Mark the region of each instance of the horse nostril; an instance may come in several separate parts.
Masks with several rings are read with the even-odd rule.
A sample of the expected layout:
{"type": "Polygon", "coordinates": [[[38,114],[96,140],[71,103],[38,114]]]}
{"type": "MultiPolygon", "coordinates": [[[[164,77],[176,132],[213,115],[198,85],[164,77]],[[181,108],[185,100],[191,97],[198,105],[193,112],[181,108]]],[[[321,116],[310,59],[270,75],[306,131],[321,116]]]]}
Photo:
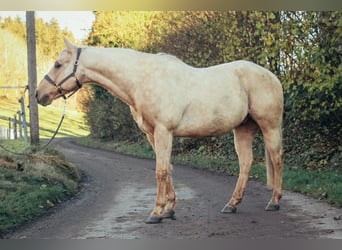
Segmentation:
{"type": "Polygon", "coordinates": [[[37,91],[36,89],[35,94],[36,99],[38,99],[38,89],[37,91]]]}
{"type": "Polygon", "coordinates": [[[37,99],[39,104],[43,105],[44,106],[48,105],[46,104],[49,103],[50,98],[49,94],[46,94],[44,95],[40,98],[37,99]]]}

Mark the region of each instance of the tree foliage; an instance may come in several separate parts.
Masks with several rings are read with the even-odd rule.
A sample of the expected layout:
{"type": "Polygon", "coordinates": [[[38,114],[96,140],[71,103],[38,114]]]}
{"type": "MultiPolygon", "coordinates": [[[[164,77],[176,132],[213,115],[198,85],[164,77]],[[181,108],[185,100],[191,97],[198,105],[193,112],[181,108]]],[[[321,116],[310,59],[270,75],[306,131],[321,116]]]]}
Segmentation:
{"type": "Polygon", "coordinates": [[[25,82],[27,82],[27,74],[22,73],[27,71],[27,60],[23,62],[21,58],[26,58],[27,54],[25,44],[23,40],[19,37],[11,32],[3,29],[0,33],[0,59],[2,63],[0,65],[0,85],[11,85],[16,86],[25,85],[25,82]]]}
{"type": "Polygon", "coordinates": [[[91,135],[98,138],[116,140],[134,140],[141,136],[135,124],[131,115],[130,114],[128,106],[122,103],[118,98],[114,98],[112,95],[102,88],[97,86],[93,86],[91,98],[87,99],[85,103],[86,111],[88,114],[86,118],[90,128],[91,135]]]}
{"type": "Polygon", "coordinates": [[[287,107],[292,109],[288,114],[293,122],[309,121],[319,122],[324,124],[329,123],[341,123],[342,94],[342,72],[341,68],[342,52],[342,34],[341,30],[342,24],[342,12],[291,12],[286,14],[284,24],[289,27],[286,29],[287,35],[290,39],[283,51],[284,55],[287,59],[285,66],[284,86],[287,97],[287,107]],[[290,25],[295,22],[297,25],[290,25]],[[298,119],[299,114],[301,119],[298,119]]]}
{"type": "MultiPolygon", "coordinates": [[[[36,27],[36,34],[37,50],[40,56],[48,58],[55,58],[58,54],[65,46],[62,38],[64,36],[73,41],[75,40],[71,32],[66,29],[61,29],[56,19],[52,18],[50,22],[45,22],[42,18],[37,18],[35,23],[36,27]]],[[[5,18],[0,24],[0,29],[8,31],[22,39],[26,43],[26,27],[24,22],[18,17],[13,18],[9,17],[5,18]]]]}

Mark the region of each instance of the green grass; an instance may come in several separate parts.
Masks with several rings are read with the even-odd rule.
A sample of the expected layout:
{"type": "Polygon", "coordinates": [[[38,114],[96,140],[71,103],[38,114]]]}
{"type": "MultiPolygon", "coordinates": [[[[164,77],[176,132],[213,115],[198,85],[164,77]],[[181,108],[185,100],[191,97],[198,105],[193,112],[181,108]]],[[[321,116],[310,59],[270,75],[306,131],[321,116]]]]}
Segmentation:
{"type": "MultiPolygon", "coordinates": [[[[315,170],[309,169],[302,166],[291,166],[284,163],[283,180],[283,188],[289,190],[302,193],[315,198],[324,200],[338,207],[342,207],[342,172],[336,168],[315,170]]],[[[237,176],[239,172],[238,162],[234,161],[228,161],[225,159],[212,157],[198,153],[194,154],[183,153],[181,154],[173,155],[172,162],[177,164],[190,165],[199,168],[203,168],[218,172],[222,172],[237,176]]],[[[117,142],[96,140],[97,139],[86,137],[81,138],[77,138],[77,142],[83,145],[110,150],[142,158],[154,158],[155,156],[151,148],[146,142],[138,143],[117,142]]],[[[257,162],[253,167],[250,173],[250,178],[256,180],[266,183],[266,173],[265,164],[262,162],[257,162]]]]}
{"type": "Polygon", "coordinates": [[[30,153],[27,145],[21,141],[3,141],[2,144],[13,151],[28,152],[24,155],[13,155],[0,149],[0,236],[5,233],[23,223],[44,213],[49,209],[67,198],[77,192],[80,176],[76,168],[65,160],[61,154],[54,150],[50,149],[34,153],[30,153]]]}
{"type": "MultiPolygon", "coordinates": [[[[39,106],[39,125],[40,129],[39,134],[42,139],[50,138],[53,134],[57,127],[60,121],[63,111],[64,101],[59,100],[53,105],[45,107],[39,106]]],[[[89,134],[89,130],[85,122],[83,113],[71,110],[68,110],[68,104],[67,106],[65,118],[59,131],[56,137],[70,137],[85,136],[89,134]]],[[[0,98],[0,126],[4,127],[8,127],[8,117],[12,118],[15,113],[20,110],[20,105],[18,101],[14,99],[0,98]]],[[[29,109],[27,108],[25,109],[27,122],[29,123],[29,109]]]]}

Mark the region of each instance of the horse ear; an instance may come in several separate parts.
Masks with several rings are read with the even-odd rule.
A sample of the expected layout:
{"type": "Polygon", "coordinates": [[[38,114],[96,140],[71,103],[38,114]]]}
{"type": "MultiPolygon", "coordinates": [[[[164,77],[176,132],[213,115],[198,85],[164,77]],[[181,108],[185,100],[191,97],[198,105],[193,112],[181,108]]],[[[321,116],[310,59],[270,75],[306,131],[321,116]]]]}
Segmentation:
{"type": "Polygon", "coordinates": [[[66,48],[70,51],[74,51],[76,48],[76,46],[71,43],[65,36],[64,38],[64,42],[66,46],[66,48]]]}

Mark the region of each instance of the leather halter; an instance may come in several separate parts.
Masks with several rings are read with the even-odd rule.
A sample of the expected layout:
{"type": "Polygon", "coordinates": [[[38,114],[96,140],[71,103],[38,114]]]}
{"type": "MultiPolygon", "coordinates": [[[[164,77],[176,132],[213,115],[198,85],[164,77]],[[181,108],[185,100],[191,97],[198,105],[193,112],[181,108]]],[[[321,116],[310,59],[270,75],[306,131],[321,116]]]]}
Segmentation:
{"type": "Polygon", "coordinates": [[[72,92],[68,97],[68,98],[74,94],[75,94],[77,90],[79,90],[82,86],[75,74],[77,70],[79,59],[82,49],[83,48],[78,48],[77,50],[77,54],[72,73],[71,73],[67,76],[58,84],[53,80],[46,74],[44,77],[44,79],[48,81],[51,84],[57,89],[59,94],[65,99],[67,99],[67,98],[63,92],[63,91],[67,91],[60,86],[67,81],[69,79],[73,77],[75,77],[76,81],[76,85],[77,84],[72,92]]]}

